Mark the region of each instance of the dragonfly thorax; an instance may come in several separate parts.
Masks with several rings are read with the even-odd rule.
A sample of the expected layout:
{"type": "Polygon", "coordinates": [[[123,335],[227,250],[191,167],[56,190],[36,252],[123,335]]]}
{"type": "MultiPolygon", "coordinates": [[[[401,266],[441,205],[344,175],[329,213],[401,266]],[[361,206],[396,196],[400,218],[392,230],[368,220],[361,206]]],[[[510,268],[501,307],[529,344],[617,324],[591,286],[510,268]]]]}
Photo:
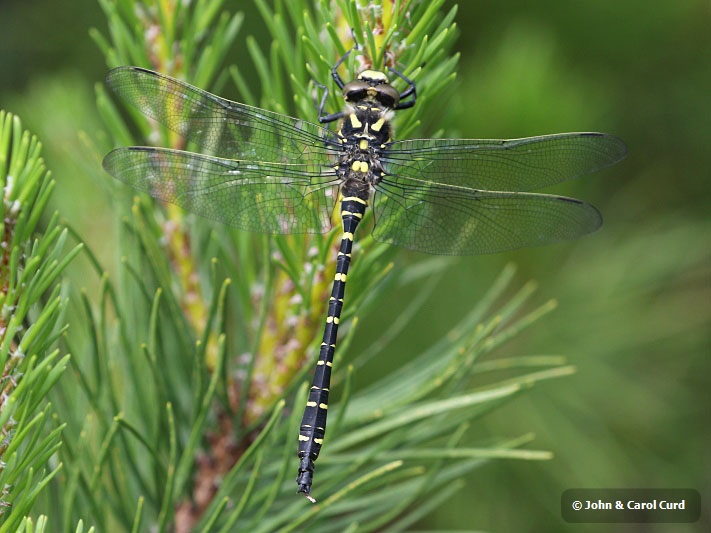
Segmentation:
{"type": "Polygon", "coordinates": [[[391,141],[392,133],[391,118],[392,112],[379,106],[370,100],[365,100],[361,103],[346,106],[345,114],[338,131],[342,143],[347,146],[356,146],[365,151],[370,148],[382,149],[387,142],[391,141]]]}
{"type": "Polygon", "coordinates": [[[339,162],[336,168],[336,172],[341,181],[341,187],[344,196],[355,196],[367,201],[374,187],[381,181],[383,174],[383,169],[378,148],[369,147],[362,149],[358,144],[350,144],[339,158],[339,162]]]}

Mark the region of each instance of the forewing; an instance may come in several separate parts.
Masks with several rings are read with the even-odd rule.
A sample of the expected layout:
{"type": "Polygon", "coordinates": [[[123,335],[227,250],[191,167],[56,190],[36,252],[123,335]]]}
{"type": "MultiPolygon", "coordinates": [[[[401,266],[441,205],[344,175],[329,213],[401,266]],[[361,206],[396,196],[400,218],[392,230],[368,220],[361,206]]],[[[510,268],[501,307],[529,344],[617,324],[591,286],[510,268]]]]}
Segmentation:
{"type": "Polygon", "coordinates": [[[333,148],[338,148],[338,139],[334,133],[323,127],[302,120],[227,100],[178,80],[138,67],[120,67],[110,71],[105,80],[113,91],[128,103],[198,146],[202,153],[230,159],[279,162],[324,162],[333,158],[333,148]]]}
{"type": "Polygon", "coordinates": [[[597,133],[568,133],[512,140],[419,139],[394,142],[388,145],[383,157],[386,172],[396,175],[409,176],[418,180],[483,190],[508,191],[532,191],[596,171],[620,161],[626,155],[626,146],[619,138],[610,135],[597,133]]]}
{"type": "Polygon", "coordinates": [[[576,238],[596,230],[601,226],[601,216],[593,206],[570,198],[540,194],[484,191],[420,181],[409,178],[388,176],[376,188],[374,200],[375,226],[372,234],[376,240],[431,254],[456,255],[490,254],[525,247],[543,245],[576,238]]]}
{"type": "Polygon", "coordinates": [[[104,158],[103,165],[107,172],[119,180],[158,199],[175,204],[200,216],[248,231],[277,234],[288,233],[323,233],[331,228],[330,218],[338,193],[338,182],[332,169],[313,164],[287,164],[239,161],[168,149],[140,147],[115,149],[104,158]]]}

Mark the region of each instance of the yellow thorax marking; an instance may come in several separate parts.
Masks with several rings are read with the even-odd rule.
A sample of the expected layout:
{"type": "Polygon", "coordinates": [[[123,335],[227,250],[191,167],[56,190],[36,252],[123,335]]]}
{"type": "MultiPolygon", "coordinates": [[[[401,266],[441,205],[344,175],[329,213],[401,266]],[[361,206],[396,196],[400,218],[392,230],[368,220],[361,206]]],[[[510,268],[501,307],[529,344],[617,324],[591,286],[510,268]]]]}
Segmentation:
{"type": "Polygon", "coordinates": [[[379,132],[385,123],[385,119],[381,117],[378,121],[371,125],[371,129],[376,132],[379,132]]]}
{"type": "Polygon", "coordinates": [[[364,161],[359,161],[357,160],[352,163],[351,169],[355,171],[364,173],[368,172],[369,167],[368,163],[364,161]]]}
{"type": "Polygon", "coordinates": [[[353,127],[354,128],[358,129],[362,127],[362,124],[354,113],[353,112],[350,116],[350,120],[353,127]]]}

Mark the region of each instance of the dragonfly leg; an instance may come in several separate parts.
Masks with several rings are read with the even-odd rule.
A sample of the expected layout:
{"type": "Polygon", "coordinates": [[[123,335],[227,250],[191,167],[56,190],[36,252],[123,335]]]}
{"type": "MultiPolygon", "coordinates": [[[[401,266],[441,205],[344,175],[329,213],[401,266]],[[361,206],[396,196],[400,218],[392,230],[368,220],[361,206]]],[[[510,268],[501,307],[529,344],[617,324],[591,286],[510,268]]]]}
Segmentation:
{"type": "Polygon", "coordinates": [[[340,89],[344,88],[345,84],[343,80],[339,74],[337,70],[340,66],[347,58],[354,49],[356,49],[356,45],[350,49],[336,62],[331,71],[332,77],[340,89]]]}
{"type": "Polygon", "coordinates": [[[391,72],[403,80],[408,84],[408,88],[399,95],[401,101],[393,108],[397,110],[403,109],[410,108],[414,106],[416,101],[416,86],[415,82],[409,79],[396,69],[389,67],[389,71],[391,72]],[[403,102],[403,100],[411,96],[412,98],[408,100],[403,102]]]}
{"type": "Polygon", "coordinates": [[[334,80],[340,89],[343,89],[345,84],[344,82],[338,73],[337,70],[340,66],[347,58],[353,50],[358,50],[359,48],[358,43],[356,39],[355,30],[351,27],[351,32],[354,44],[352,48],[347,51],[336,63],[332,68],[331,73],[334,80]]]}
{"type": "Polygon", "coordinates": [[[325,107],[327,98],[329,94],[329,91],[327,87],[316,82],[313,83],[318,87],[323,90],[323,93],[320,102],[318,106],[318,119],[320,123],[328,123],[333,122],[339,120],[345,116],[345,113],[342,111],[336,113],[326,114],[324,112],[325,107]]]}

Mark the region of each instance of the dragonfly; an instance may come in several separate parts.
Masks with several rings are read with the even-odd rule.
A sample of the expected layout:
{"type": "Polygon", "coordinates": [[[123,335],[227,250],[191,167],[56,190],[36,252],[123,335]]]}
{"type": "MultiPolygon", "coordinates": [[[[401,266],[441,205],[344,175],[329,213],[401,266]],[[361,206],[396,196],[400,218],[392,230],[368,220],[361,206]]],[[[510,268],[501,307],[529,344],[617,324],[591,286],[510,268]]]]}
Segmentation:
{"type": "Polygon", "coordinates": [[[355,232],[369,206],[373,215],[373,239],[423,253],[450,255],[488,254],[574,239],[597,230],[603,221],[597,208],[574,198],[530,192],[614,165],[626,155],[625,143],[615,136],[601,133],[566,133],[509,140],[473,139],[393,139],[392,117],[395,113],[416,106],[416,84],[392,67],[386,72],[366,69],[346,84],[337,71],[350,51],[333,66],[331,75],[344,99],[342,110],[329,114],[324,111],[328,90],[324,88],[316,123],[231,101],[170,77],[139,67],[117,67],[108,73],[106,83],[123,100],[182,137],[194,151],[142,146],[120,147],[106,155],[102,166],[115,178],[162,201],[178,205],[189,212],[242,230],[272,234],[330,232],[333,219],[340,220],[342,234],[317,364],[298,435],[298,492],[315,502],[311,493],[314,470],[325,436],[331,374],[355,232]],[[391,83],[389,73],[407,87],[400,93],[391,83]]]}

